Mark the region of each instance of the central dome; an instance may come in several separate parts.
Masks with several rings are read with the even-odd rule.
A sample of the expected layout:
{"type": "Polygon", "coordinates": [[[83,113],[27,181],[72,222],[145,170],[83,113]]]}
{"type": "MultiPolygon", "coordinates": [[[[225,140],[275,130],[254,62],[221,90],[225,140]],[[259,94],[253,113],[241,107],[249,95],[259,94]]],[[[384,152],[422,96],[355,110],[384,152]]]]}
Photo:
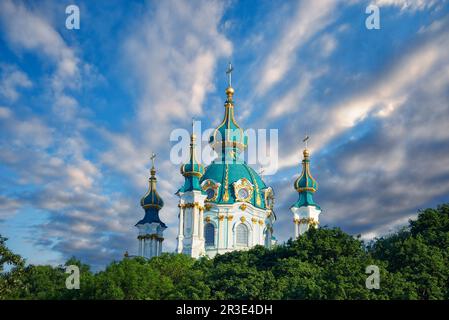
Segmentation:
{"type": "Polygon", "coordinates": [[[245,162],[240,162],[224,163],[221,161],[213,161],[210,165],[206,167],[205,173],[200,180],[201,185],[209,180],[214,183],[218,183],[219,185],[215,199],[208,202],[220,204],[232,204],[236,202],[239,202],[235,193],[235,189],[233,184],[245,178],[252,186],[252,193],[250,198],[246,201],[256,207],[265,209],[266,207],[264,191],[267,187],[257,172],[246,164],[245,162]],[[228,192],[228,198],[225,197],[226,187],[228,192]]]}

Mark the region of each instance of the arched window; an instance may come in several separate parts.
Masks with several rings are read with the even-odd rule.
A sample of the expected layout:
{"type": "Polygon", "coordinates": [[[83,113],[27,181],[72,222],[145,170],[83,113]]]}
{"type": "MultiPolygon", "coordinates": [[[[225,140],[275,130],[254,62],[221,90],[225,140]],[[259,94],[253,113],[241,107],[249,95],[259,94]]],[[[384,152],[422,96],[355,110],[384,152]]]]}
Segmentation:
{"type": "Polygon", "coordinates": [[[248,245],[248,232],[249,234],[248,227],[244,224],[239,224],[236,229],[236,241],[237,245],[249,246],[248,245]]]}
{"type": "Polygon", "coordinates": [[[215,236],[215,228],[213,224],[211,223],[207,223],[204,228],[205,241],[205,245],[208,246],[214,246],[215,244],[214,238],[215,236]]]}

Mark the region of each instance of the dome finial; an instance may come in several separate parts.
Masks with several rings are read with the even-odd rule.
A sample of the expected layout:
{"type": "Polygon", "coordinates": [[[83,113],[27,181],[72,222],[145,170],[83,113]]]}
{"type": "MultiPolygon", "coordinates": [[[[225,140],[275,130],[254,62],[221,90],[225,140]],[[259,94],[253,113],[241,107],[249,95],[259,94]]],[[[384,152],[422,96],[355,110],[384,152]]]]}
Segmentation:
{"type": "Polygon", "coordinates": [[[231,62],[229,62],[228,67],[226,71],[226,73],[228,76],[228,86],[225,91],[228,98],[228,101],[232,101],[232,97],[234,93],[234,89],[232,87],[232,71],[234,70],[232,66],[231,62]]]}
{"type": "Polygon", "coordinates": [[[308,158],[310,154],[309,155],[308,145],[308,141],[310,138],[307,134],[303,140],[304,145],[305,143],[305,148],[303,152],[304,158],[306,159],[308,158]]]}
{"type": "Polygon", "coordinates": [[[191,143],[194,143],[196,139],[196,135],[194,133],[194,126],[195,120],[196,119],[192,118],[192,128],[191,139],[191,143]]]}
{"type": "Polygon", "coordinates": [[[226,71],[226,73],[228,76],[228,87],[231,88],[232,86],[232,74],[233,68],[231,62],[229,62],[228,67],[226,71]]]}
{"type": "Polygon", "coordinates": [[[150,173],[151,171],[151,176],[153,176],[154,177],[156,172],[154,164],[154,160],[156,156],[156,155],[153,151],[150,157],[150,158],[152,162],[152,167],[150,173]]]}

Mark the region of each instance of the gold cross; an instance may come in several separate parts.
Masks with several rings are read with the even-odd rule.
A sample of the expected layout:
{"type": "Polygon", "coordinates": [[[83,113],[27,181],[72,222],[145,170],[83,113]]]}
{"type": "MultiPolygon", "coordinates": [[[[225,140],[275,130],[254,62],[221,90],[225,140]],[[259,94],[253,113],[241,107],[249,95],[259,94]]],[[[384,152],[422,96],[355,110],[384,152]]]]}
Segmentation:
{"type": "Polygon", "coordinates": [[[231,62],[229,62],[228,69],[227,67],[226,73],[228,76],[228,86],[231,87],[232,85],[232,74],[233,68],[231,62]]]}
{"type": "Polygon", "coordinates": [[[150,157],[150,158],[152,162],[152,166],[154,169],[154,160],[156,156],[157,155],[153,152],[150,157]]]}

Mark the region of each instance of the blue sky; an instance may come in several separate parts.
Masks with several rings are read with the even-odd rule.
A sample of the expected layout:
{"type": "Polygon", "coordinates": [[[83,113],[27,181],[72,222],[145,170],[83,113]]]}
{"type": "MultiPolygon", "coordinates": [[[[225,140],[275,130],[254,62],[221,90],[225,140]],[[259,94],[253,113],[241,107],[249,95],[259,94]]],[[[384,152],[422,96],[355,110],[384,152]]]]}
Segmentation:
{"type": "Polygon", "coordinates": [[[293,183],[300,170],[302,139],[306,132],[311,136],[312,171],[319,184],[316,200],[322,207],[321,224],[340,227],[345,231],[368,239],[394,231],[416,215],[417,210],[448,201],[449,181],[449,32],[449,8],[446,1],[397,0],[349,1],[320,1],[75,1],[81,12],[81,29],[68,31],[65,27],[65,1],[1,1],[0,9],[0,234],[9,238],[8,245],[31,263],[59,264],[72,255],[98,267],[137,249],[135,223],[144,216],[138,200],[146,192],[150,152],[157,152],[158,189],[166,204],[160,214],[167,227],[163,251],[174,251],[177,228],[177,199],[174,194],[183,181],[178,166],[170,161],[170,132],[177,128],[189,128],[192,117],[201,121],[203,129],[215,126],[223,117],[224,90],[226,85],[225,69],[229,60],[233,62],[237,121],[244,128],[279,129],[279,171],[265,179],[275,190],[277,218],[274,235],[282,242],[292,234],[292,218],[289,207],[297,198],[293,183]],[[380,30],[367,30],[365,9],[370,3],[380,6],[380,30]]]}

